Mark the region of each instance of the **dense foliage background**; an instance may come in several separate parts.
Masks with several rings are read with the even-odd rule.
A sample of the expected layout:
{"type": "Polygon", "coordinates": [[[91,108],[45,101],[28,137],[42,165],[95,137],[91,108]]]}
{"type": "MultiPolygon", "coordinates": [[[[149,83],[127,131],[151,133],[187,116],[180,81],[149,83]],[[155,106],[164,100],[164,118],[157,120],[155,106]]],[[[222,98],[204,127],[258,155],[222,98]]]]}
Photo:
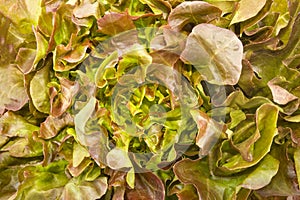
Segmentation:
{"type": "Polygon", "coordinates": [[[202,199],[239,199],[298,199],[300,195],[300,112],[299,107],[300,99],[300,0],[210,0],[200,1],[164,0],[0,0],[0,199],[66,199],[70,200],[115,199],[179,199],[183,200],[202,199]]]}

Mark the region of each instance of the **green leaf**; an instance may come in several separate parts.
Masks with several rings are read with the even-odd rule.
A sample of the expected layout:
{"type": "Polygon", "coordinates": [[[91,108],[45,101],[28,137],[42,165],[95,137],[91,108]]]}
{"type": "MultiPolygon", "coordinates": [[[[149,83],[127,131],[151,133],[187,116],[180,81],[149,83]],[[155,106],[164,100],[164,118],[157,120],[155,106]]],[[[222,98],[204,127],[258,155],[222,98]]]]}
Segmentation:
{"type": "Polygon", "coordinates": [[[254,50],[249,60],[253,68],[254,72],[256,72],[260,79],[257,81],[259,84],[257,89],[261,89],[266,86],[269,81],[278,76],[284,77],[286,80],[293,81],[297,81],[300,74],[297,70],[292,69],[285,65],[284,60],[292,57],[297,54],[298,48],[297,48],[300,41],[298,37],[296,37],[300,32],[299,23],[300,25],[300,14],[295,18],[295,22],[293,25],[292,32],[290,36],[289,41],[283,49],[279,50],[269,50],[261,48],[262,49],[254,50]],[[272,66],[278,66],[275,68],[272,66]]]}
{"type": "Polygon", "coordinates": [[[257,166],[257,167],[249,171],[245,174],[241,174],[232,176],[225,176],[223,177],[212,175],[209,168],[206,160],[195,160],[185,159],[178,162],[174,165],[174,173],[182,183],[187,184],[193,184],[197,189],[199,197],[203,199],[213,199],[220,200],[227,199],[229,200],[236,196],[236,195],[241,189],[243,187],[254,189],[258,189],[262,188],[268,184],[277,171],[279,166],[279,161],[268,154],[257,166]]]}
{"type": "Polygon", "coordinates": [[[230,128],[231,129],[235,127],[242,121],[246,119],[246,116],[244,112],[240,110],[234,110],[230,112],[231,121],[230,128]]]}
{"type": "MultiPolygon", "coordinates": [[[[140,67],[143,72],[144,72],[147,67],[152,63],[152,58],[144,48],[139,45],[135,45],[124,54],[122,55],[123,59],[121,60],[120,61],[117,70],[117,76],[120,77],[126,72],[135,67],[140,67]]],[[[144,77],[139,77],[142,78],[144,77]]]]}
{"type": "Polygon", "coordinates": [[[0,12],[2,13],[12,21],[15,27],[19,33],[24,34],[31,34],[32,32],[32,25],[36,26],[38,21],[39,15],[41,12],[41,0],[36,1],[34,5],[32,2],[28,0],[13,1],[9,1],[1,0],[0,3],[0,12]]]}
{"type": "Polygon", "coordinates": [[[135,181],[135,177],[134,168],[132,168],[128,171],[130,172],[127,172],[126,177],[126,182],[131,189],[134,189],[135,181]]]}
{"type": "Polygon", "coordinates": [[[232,0],[228,1],[222,0],[203,0],[206,2],[217,7],[221,10],[222,10],[222,16],[224,16],[226,14],[232,13],[234,11],[236,3],[239,0],[232,0]]]}
{"type": "Polygon", "coordinates": [[[39,32],[37,31],[39,30],[34,30],[34,32],[36,39],[37,46],[36,49],[36,56],[33,63],[32,68],[36,68],[40,60],[44,59],[46,56],[48,52],[48,42],[44,36],[39,32]]]}
{"type": "Polygon", "coordinates": [[[118,62],[118,53],[119,52],[115,51],[107,57],[101,64],[97,70],[96,74],[95,75],[95,82],[98,87],[102,88],[106,86],[110,78],[116,78],[114,77],[115,73],[115,69],[114,68],[115,66],[118,62]],[[113,71],[113,75],[114,76],[110,77],[108,71],[111,71],[109,70],[113,71]]]}
{"type": "Polygon", "coordinates": [[[196,190],[194,186],[189,184],[185,184],[183,189],[179,191],[176,195],[178,196],[178,199],[183,200],[187,199],[192,200],[199,200],[199,197],[196,190]]]}
{"type": "Polygon", "coordinates": [[[300,121],[300,115],[296,115],[292,116],[288,116],[284,117],[284,121],[285,120],[289,122],[295,122],[299,123],[300,121]]]}
{"type": "Polygon", "coordinates": [[[19,173],[19,181],[23,183],[19,185],[17,193],[15,199],[28,199],[36,197],[43,198],[43,199],[50,198],[54,199],[59,197],[62,191],[60,187],[64,186],[68,181],[68,178],[64,172],[65,171],[66,161],[58,161],[52,163],[46,167],[36,166],[29,166],[22,169],[19,173]]]}
{"type": "MultiPolygon", "coordinates": [[[[12,26],[12,21],[8,18],[3,15],[0,10],[0,21],[1,19],[0,26],[1,30],[0,37],[2,41],[1,43],[0,54],[1,54],[0,59],[0,67],[3,66],[5,66],[10,63],[15,59],[17,52],[16,48],[21,41],[20,40],[20,39],[15,36],[9,31],[12,26]]],[[[26,59],[23,60],[26,62],[26,59]]],[[[27,53],[24,54],[28,54],[28,52],[27,53]]],[[[30,55],[31,53],[31,52],[29,53],[30,55]]],[[[31,57],[31,56],[32,55],[28,56],[31,57]]]]}
{"type": "MultiPolygon", "coordinates": [[[[278,172],[267,186],[257,191],[257,193],[261,195],[262,197],[275,196],[296,196],[300,195],[300,191],[298,187],[297,179],[297,175],[295,169],[295,163],[291,161],[289,157],[287,156],[298,156],[296,155],[289,155],[287,145],[283,145],[281,146],[275,145],[272,149],[271,154],[273,157],[280,161],[280,164],[278,172]]],[[[295,162],[298,159],[296,158],[295,162]]]]}
{"type": "Polygon", "coordinates": [[[172,8],[169,2],[168,1],[158,0],[139,0],[141,3],[146,4],[151,8],[154,14],[159,14],[164,13],[166,15],[170,12],[172,8]]]}
{"type": "Polygon", "coordinates": [[[50,43],[52,44],[53,43],[57,45],[61,45],[61,44],[65,45],[69,43],[71,39],[72,34],[76,34],[78,32],[78,28],[76,26],[72,21],[72,14],[73,16],[72,9],[73,5],[66,4],[63,2],[61,2],[56,5],[51,5],[54,7],[52,8],[50,3],[47,7],[46,5],[46,10],[48,9],[53,9],[54,13],[52,19],[54,22],[53,28],[52,30],[50,43]]]}
{"type": "Polygon", "coordinates": [[[248,175],[246,179],[244,179],[241,185],[244,188],[255,190],[262,188],[270,183],[272,178],[276,175],[279,168],[279,164],[280,162],[276,159],[269,155],[267,155],[258,165],[258,167],[253,171],[252,171],[250,175],[248,175]]]}
{"type": "Polygon", "coordinates": [[[76,115],[74,121],[75,119],[75,126],[76,134],[78,139],[82,144],[86,145],[86,142],[84,138],[85,130],[85,126],[88,121],[89,118],[92,114],[94,110],[96,102],[96,100],[95,98],[91,98],[84,108],[76,115]]]}
{"type": "Polygon", "coordinates": [[[269,152],[274,138],[277,134],[277,120],[279,111],[277,107],[271,104],[265,104],[257,108],[255,121],[256,125],[256,131],[259,131],[260,136],[254,144],[253,149],[253,158],[249,161],[245,160],[242,155],[238,154],[227,159],[224,164],[219,165],[222,168],[230,171],[234,171],[247,168],[256,165],[259,161],[263,159],[265,155],[269,152]]]}
{"type": "Polygon", "coordinates": [[[274,29],[275,35],[279,35],[278,34],[281,30],[287,26],[291,16],[290,17],[289,6],[289,1],[274,0],[271,7],[270,11],[277,14],[278,13],[280,13],[277,19],[274,29]]]}
{"type": "MultiPolygon", "coordinates": [[[[297,178],[298,183],[300,183],[300,150],[298,149],[297,148],[294,154],[294,157],[295,167],[297,178]]],[[[299,187],[298,185],[298,189],[300,189],[299,187]]]]}
{"type": "Polygon", "coordinates": [[[1,116],[0,120],[1,134],[2,135],[9,137],[27,137],[33,133],[34,131],[38,131],[39,129],[40,128],[30,123],[25,119],[21,116],[13,113],[14,112],[6,112],[5,114],[1,116]]]}
{"type": "Polygon", "coordinates": [[[5,169],[1,170],[0,175],[0,199],[8,199],[14,195],[17,190],[18,179],[17,174],[18,176],[18,170],[20,170],[20,167],[14,167],[16,168],[5,169]]]}
{"type": "Polygon", "coordinates": [[[242,91],[238,90],[233,92],[232,92],[226,99],[224,103],[221,105],[226,106],[236,109],[256,109],[262,105],[266,103],[272,103],[272,101],[266,97],[260,96],[254,96],[253,98],[249,99],[244,95],[242,91]]]}
{"type": "Polygon", "coordinates": [[[87,57],[86,51],[90,45],[88,41],[78,44],[74,35],[75,34],[73,34],[67,46],[60,44],[57,46],[54,52],[54,60],[55,62],[53,67],[55,71],[67,71],[74,68],[87,57]]]}
{"type": "Polygon", "coordinates": [[[46,65],[48,66],[44,66],[41,70],[37,71],[30,82],[30,94],[33,104],[37,110],[43,113],[50,113],[50,102],[49,89],[48,84],[50,80],[50,66],[46,65]]]}
{"type": "Polygon", "coordinates": [[[260,138],[260,134],[257,130],[255,126],[255,122],[253,122],[253,118],[249,116],[245,118],[245,120],[238,124],[231,136],[231,143],[233,147],[239,151],[244,160],[248,161],[252,161],[253,159],[253,146],[256,141],[260,138]]]}
{"type": "Polygon", "coordinates": [[[72,166],[75,167],[79,166],[79,165],[84,159],[86,157],[88,158],[90,155],[88,151],[82,146],[79,144],[75,142],[73,146],[73,162],[72,166]]]}

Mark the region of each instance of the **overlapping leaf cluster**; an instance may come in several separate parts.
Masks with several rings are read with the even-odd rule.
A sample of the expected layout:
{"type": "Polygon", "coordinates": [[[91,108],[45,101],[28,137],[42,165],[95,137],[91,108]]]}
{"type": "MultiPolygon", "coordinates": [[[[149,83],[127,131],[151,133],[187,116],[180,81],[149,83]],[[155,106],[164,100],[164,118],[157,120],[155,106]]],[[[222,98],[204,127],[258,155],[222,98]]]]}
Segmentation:
{"type": "Polygon", "coordinates": [[[296,0],[216,0],[194,1],[172,0],[68,0],[28,0],[8,1],[0,0],[0,195],[0,199],[186,199],[241,199],[297,199],[300,194],[300,112],[299,107],[300,99],[300,2],[296,0]]]}

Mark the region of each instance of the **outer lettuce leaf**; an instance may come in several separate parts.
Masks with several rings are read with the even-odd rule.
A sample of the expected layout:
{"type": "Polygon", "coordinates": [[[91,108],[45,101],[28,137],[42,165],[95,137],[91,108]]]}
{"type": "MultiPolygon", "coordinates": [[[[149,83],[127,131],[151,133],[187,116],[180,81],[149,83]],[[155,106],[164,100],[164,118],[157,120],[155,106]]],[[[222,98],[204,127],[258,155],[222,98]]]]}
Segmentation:
{"type": "Polygon", "coordinates": [[[244,21],[253,17],[257,15],[259,11],[263,8],[266,3],[266,0],[259,1],[253,2],[250,0],[240,0],[237,5],[237,10],[236,8],[235,13],[231,22],[231,24],[235,24],[235,23],[244,21]],[[253,9],[249,9],[250,6],[253,6],[253,9]]]}
{"type": "Polygon", "coordinates": [[[299,38],[294,36],[294,34],[297,35],[299,31],[298,25],[300,22],[300,17],[297,17],[294,24],[292,34],[289,39],[289,43],[282,50],[274,51],[262,49],[254,51],[249,60],[254,70],[258,75],[262,79],[258,80],[264,85],[269,81],[277,76],[282,76],[289,80],[296,80],[299,75],[299,73],[294,70],[289,68],[284,65],[283,61],[288,58],[293,56],[295,52],[298,49],[297,46],[299,42],[299,38]],[[278,66],[275,68],[272,66],[278,66]]]}
{"type": "Polygon", "coordinates": [[[73,145],[73,157],[72,162],[73,160],[72,166],[75,167],[79,166],[84,159],[89,157],[89,153],[88,152],[84,147],[79,144],[75,142],[73,145]]]}
{"type": "Polygon", "coordinates": [[[208,3],[199,1],[194,1],[196,2],[183,2],[179,5],[173,10],[171,12],[168,18],[168,22],[172,29],[179,31],[183,29],[186,25],[192,24],[193,25],[197,25],[201,23],[207,23],[221,16],[221,10],[214,6],[208,3]]]}
{"type": "Polygon", "coordinates": [[[5,66],[1,66],[0,69],[0,78],[1,88],[8,88],[8,90],[1,89],[0,94],[1,94],[0,105],[0,114],[3,114],[5,110],[9,110],[16,111],[20,109],[27,103],[28,99],[25,86],[24,77],[22,73],[17,67],[16,65],[9,65],[5,66]]]}
{"type": "Polygon", "coordinates": [[[164,200],[165,198],[165,193],[164,186],[162,182],[157,176],[150,172],[146,173],[140,173],[136,175],[136,178],[135,185],[134,189],[127,189],[125,194],[127,199],[159,199],[164,200]]]}
{"type": "Polygon", "coordinates": [[[27,137],[35,131],[38,131],[39,129],[40,128],[35,125],[30,123],[25,119],[21,116],[13,113],[14,112],[6,112],[5,114],[1,116],[0,120],[1,130],[1,135],[3,135],[9,137],[27,137]]]}
{"type": "Polygon", "coordinates": [[[1,52],[0,62],[1,60],[1,67],[2,65],[6,65],[9,63],[15,58],[17,51],[15,46],[19,43],[19,39],[18,39],[9,32],[9,30],[12,25],[12,23],[10,19],[6,17],[0,12],[0,18],[1,20],[0,27],[2,31],[1,30],[0,37],[2,42],[1,43],[0,54],[1,52]]]}
{"type": "Polygon", "coordinates": [[[272,157],[268,155],[259,163],[257,167],[245,174],[238,175],[227,177],[213,176],[210,172],[208,167],[208,163],[204,160],[194,160],[185,159],[179,162],[174,165],[174,171],[179,180],[186,184],[193,184],[197,189],[200,198],[221,200],[224,199],[236,199],[237,196],[239,196],[239,192],[242,187],[252,189],[261,188],[268,184],[277,171],[279,166],[279,161],[272,157]],[[264,176],[260,176],[263,172],[264,176]]]}
{"type": "Polygon", "coordinates": [[[16,57],[16,62],[18,66],[23,73],[27,73],[31,71],[33,68],[33,63],[36,56],[36,51],[35,49],[27,48],[20,48],[16,57]]]}
{"type": "Polygon", "coordinates": [[[176,193],[177,196],[179,200],[183,200],[187,199],[194,200],[198,200],[199,198],[199,197],[196,190],[194,186],[189,184],[186,184],[180,191],[176,193]]]}
{"type": "Polygon", "coordinates": [[[63,2],[56,2],[54,1],[52,5],[51,3],[53,2],[48,2],[50,3],[45,5],[46,9],[47,12],[51,11],[53,12],[52,16],[52,20],[54,20],[54,22],[50,40],[50,44],[52,45],[56,44],[57,45],[63,44],[64,45],[68,44],[71,38],[72,34],[76,34],[78,30],[78,29],[74,23],[73,24],[71,20],[72,18],[72,14],[73,6],[65,3],[63,2]]]}
{"type": "Polygon", "coordinates": [[[47,85],[50,81],[50,66],[46,66],[41,69],[42,70],[37,71],[30,82],[30,94],[33,104],[37,110],[43,113],[50,113],[50,102],[49,89],[47,85]]]}
{"type": "Polygon", "coordinates": [[[77,179],[72,180],[65,185],[64,190],[62,194],[61,199],[68,200],[68,199],[81,200],[97,199],[102,197],[105,193],[107,189],[107,178],[105,177],[100,177],[92,181],[85,181],[75,180],[77,179]]]}
{"type": "Polygon", "coordinates": [[[48,43],[45,39],[35,28],[37,26],[39,17],[42,11],[41,6],[41,1],[37,1],[35,5],[31,5],[30,1],[24,0],[16,2],[12,1],[6,2],[2,2],[0,9],[0,13],[2,13],[10,23],[7,27],[3,29],[7,38],[8,42],[14,39],[14,47],[9,48],[15,52],[11,56],[6,55],[5,57],[8,58],[14,55],[17,51],[16,63],[23,73],[27,73],[37,66],[38,63],[46,54],[48,43]],[[20,46],[18,45],[23,44],[20,46]]]}
{"type": "Polygon", "coordinates": [[[79,5],[74,8],[73,13],[75,17],[80,19],[85,18],[92,16],[93,16],[97,19],[101,17],[100,16],[102,9],[103,9],[99,1],[94,2],[87,0],[83,0],[85,1],[81,1],[79,5]]]}
{"type": "Polygon", "coordinates": [[[296,173],[294,163],[289,159],[287,155],[287,151],[288,149],[286,145],[281,145],[283,146],[275,146],[272,150],[271,154],[280,161],[280,165],[279,170],[275,177],[274,177],[269,185],[259,190],[258,193],[259,194],[264,198],[274,196],[298,196],[300,195],[300,191],[298,185],[299,184],[296,180],[296,173]]]}
{"type": "Polygon", "coordinates": [[[96,102],[96,98],[91,98],[84,108],[76,115],[74,120],[75,122],[76,137],[79,142],[84,146],[87,147],[88,150],[91,156],[98,164],[103,163],[101,164],[107,163],[106,158],[107,155],[109,151],[108,144],[108,140],[107,131],[102,127],[99,125],[97,125],[93,127],[88,127],[88,122],[94,120],[92,115],[95,107],[96,102]],[[85,131],[86,129],[90,131],[85,131]],[[88,129],[91,128],[93,129],[88,129]]]}
{"type": "Polygon", "coordinates": [[[271,8],[270,11],[275,14],[280,13],[277,19],[276,24],[274,28],[274,34],[276,35],[284,28],[288,25],[288,21],[290,20],[289,5],[288,6],[289,2],[287,1],[283,1],[275,0],[275,2],[274,0],[271,8]]]}
{"type": "Polygon", "coordinates": [[[18,170],[20,170],[20,167],[14,167],[16,168],[6,169],[2,169],[0,173],[0,183],[1,188],[0,190],[1,194],[0,198],[1,200],[8,199],[12,196],[13,196],[17,189],[19,182],[18,184],[18,179],[17,174],[18,176],[18,170]]]}
{"type": "Polygon", "coordinates": [[[38,21],[39,15],[41,12],[41,0],[37,1],[34,5],[30,1],[26,0],[16,1],[1,1],[0,12],[7,17],[12,21],[15,27],[16,31],[15,33],[20,33],[18,34],[24,35],[32,33],[32,25],[36,26],[38,21]]]}
{"type": "Polygon", "coordinates": [[[292,94],[287,90],[285,89],[283,85],[285,85],[285,86],[289,84],[283,77],[275,77],[275,78],[269,81],[268,84],[268,85],[271,90],[274,102],[280,104],[280,105],[284,105],[294,100],[298,99],[298,97],[292,94]]]}
{"type": "Polygon", "coordinates": [[[196,138],[196,145],[200,147],[199,156],[203,156],[207,155],[212,148],[220,137],[220,134],[221,136],[223,130],[223,126],[212,119],[205,113],[202,112],[192,111],[192,114],[193,118],[197,124],[198,128],[198,134],[196,138]]]}
{"type": "MultiPolygon", "coordinates": [[[[273,140],[273,138],[277,135],[277,131],[276,124],[278,116],[278,108],[273,105],[269,104],[265,104],[258,108],[256,112],[256,116],[255,120],[256,126],[254,134],[258,131],[259,136],[256,136],[259,138],[255,138],[254,141],[249,144],[245,143],[247,149],[247,145],[254,145],[249,148],[253,148],[252,156],[251,154],[250,159],[245,160],[241,154],[232,155],[228,157],[223,157],[220,161],[219,166],[223,169],[231,171],[238,171],[255,165],[270,151],[273,140]]],[[[234,133],[233,134],[233,142],[235,142],[234,133]]],[[[245,124],[244,127],[248,127],[245,124]]],[[[225,155],[227,154],[222,154],[225,155]]]]}
{"type": "Polygon", "coordinates": [[[46,167],[36,166],[29,166],[22,169],[19,173],[19,181],[23,183],[18,187],[18,191],[14,199],[27,199],[38,198],[47,199],[47,198],[51,199],[55,199],[59,197],[62,191],[62,187],[68,182],[68,178],[64,172],[65,171],[66,161],[61,161],[52,163],[46,167]]]}
{"type": "Polygon", "coordinates": [[[73,97],[76,95],[79,89],[79,85],[78,82],[71,81],[68,79],[59,76],[60,88],[56,88],[55,85],[51,87],[50,88],[50,112],[52,116],[56,117],[60,117],[63,113],[67,111],[67,110],[71,105],[73,97]]]}
{"type": "Polygon", "coordinates": [[[14,114],[11,112],[6,112],[0,119],[0,126],[2,129],[0,133],[8,139],[10,139],[1,147],[1,151],[5,152],[9,152],[9,155],[15,157],[22,157],[24,158],[37,157],[42,155],[42,144],[34,142],[34,132],[38,131],[40,128],[30,123],[21,116],[14,114]]]}
{"type": "Polygon", "coordinates": [[[67,46],[61,44],[56,47],[54,54],[54,58],[55,62],[54,66],[54,70],[59,71],[67,71],[76,67],[76,65],[84,60],[87,56],[86,52],[89,46],[90,46],[89,42],[85,42],[85,43],[80,45],[76,43],[75,36],[75,34],[72,34],[72,38],[70,39],[73,40],[69,42],[67,46]]]}
{"type": "Polygon", "coordinates": [[[193,28],[192,33],[188,36],[186,46],[180,57],[184,60],[183,61],[194,65],[199,72],[200,72],[204,79],[211,83],[215,84],[226,85],[226,84],[233,85],[237,83],[239,79],[241,73],[242,67],[242,63],[243,49],[241,41],[236,37],[234,33],[228,30],[223,29],[210,24],[200,24],[193,28]]]}
{"type": "Polygon", "coordinates": [[[134,24],[128,13],[111,13],[107,14],[102,18],[98,20],[98,24],[99,32],[112,36],[135,28],[134,24]]]}
{"type": "Polygon", "coordinates": [[[71,115],[68,113],[64,113],[63,115],[58,117],[48,116],[44,122],[40,125],[40,132],[39,137],[46,139],[49,139],[56,136],[61,130],[67,126],[71,126],[74,125],[73,119],[71,115]]]}
{"type": "Polygon", "coordinates": [[[169,2],[168,1],[158,0],[154,1],[156,0],[138,0],[144,4],[147,4],[152,10],[154,14],[159,14],[164,13],[164,15],[167,15],[171,10],[171,6],[169,2]]]}

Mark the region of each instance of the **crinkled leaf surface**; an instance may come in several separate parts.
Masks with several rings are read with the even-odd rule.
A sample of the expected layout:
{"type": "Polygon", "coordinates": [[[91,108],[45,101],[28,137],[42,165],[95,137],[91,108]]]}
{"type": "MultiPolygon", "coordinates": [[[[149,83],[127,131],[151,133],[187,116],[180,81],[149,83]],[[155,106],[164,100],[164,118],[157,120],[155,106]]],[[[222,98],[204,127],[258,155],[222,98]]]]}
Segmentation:
{"type": "Polygon", "coordinates": [[[74,124],[72,116],[68,113],[64,113],[62,116],[56,117],[50,115],[47,118],[40,126],[40,133],[39,137],[41,137],[45,139],[49,139],[56,136],[59,132],[60,131],[67,126],[71,126],[74,124]]]}
{"type": "Polygon", "coordinates": [[[267,156],[257,167],[246,174],[232,176],[230,177],[224,177],[212,176],[208,167],[208,163],[204,160],[194,160],[185,159],[175,164],[174,171],[176,175],[183,183],[188,184],[193,184],[197,189],[198,193],[201,198],[208,199],[214,199],[218,200],[227,199],[233,199],[238,193],[241,187],[252,189],[261,188],[268,184],[277,171],[279,166],[279,161],[271,156],[267,156]]]}
{"type": "Polygon", "coordinates": [[[68,200],[68,199],[81,200],[97,199],[102,197],[105,193],[107,189],[107,179],[104,177],[100,177],[95,180],[90,182],[88,181],[80,181],[80,182],[75,180],[68,183],[66,185],[63,192],[61,199],[68,200]]]}
{"type": "Polygon", "coordinates": [[[204,199],[228,200],[265,199],[297,199],[300,194],[299,188],[300,100],[300,52],[299,48],[300,22],[300,2],[296,0],[214,0],[196,1],[174,0],[109,0],[105,1],[85,0],[46,0],[33,2],[29,0],[0,1],[0,199],[67,199],[120,199],[179,200],[204,199]]]}
{"type": "Polygon", "coordinates": [[[244,169],[252,166],[256,164],[270,151],[273,139],[277,134],[277,130],[276,126],[278,115],[278,108],[271,104],[265,104],[257,109],[255,122],[256,124],[256,129],[254,133],[258,131],[260,135],[256,142],[255,140],[253,151],[253,157],[250,161],[246,161],[243,156],[238,154],[227,159],[220,166],[227,170],[235,170],[244,169]]]}

